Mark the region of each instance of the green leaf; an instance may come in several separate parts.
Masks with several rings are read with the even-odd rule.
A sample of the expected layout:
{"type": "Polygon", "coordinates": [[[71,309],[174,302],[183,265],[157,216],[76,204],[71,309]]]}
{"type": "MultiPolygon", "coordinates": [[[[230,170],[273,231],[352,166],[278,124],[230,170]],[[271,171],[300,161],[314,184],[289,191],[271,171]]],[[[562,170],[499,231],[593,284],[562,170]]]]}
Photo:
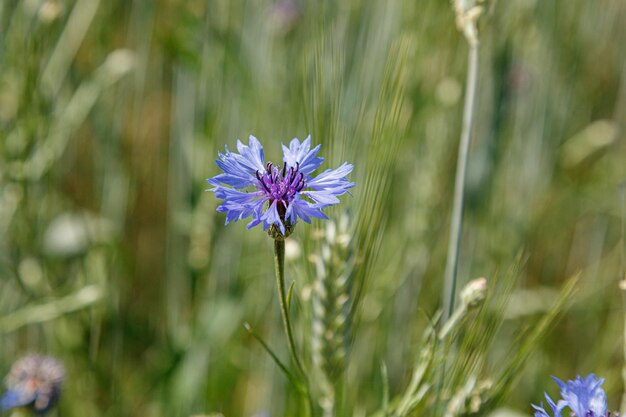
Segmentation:
{"type": "Polygon", "coordinates": [[[286,299],[287,310],[289,311],[291,308],[291,301],[293,292],[294,284],[295,286],[295,281],[292,281],[289,287],[287,292],[286,299]]]}
{"type": "Polygon", "coordinates": [[[300,392],[304,392],[304,387],[292,373],[288,369],[269,346],[251,327],[249,323],[245,322],[244,327],[248,332],[252,336],[259,342],[264,349],[270,356],[279,368],[285,375],[296,391],[300,392]]]}

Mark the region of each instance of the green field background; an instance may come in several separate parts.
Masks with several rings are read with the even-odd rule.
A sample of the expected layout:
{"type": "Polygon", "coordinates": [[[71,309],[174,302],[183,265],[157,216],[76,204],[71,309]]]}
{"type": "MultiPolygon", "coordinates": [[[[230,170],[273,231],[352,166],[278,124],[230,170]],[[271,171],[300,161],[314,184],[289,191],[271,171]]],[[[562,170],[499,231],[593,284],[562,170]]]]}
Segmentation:
{"type": "MultiPolygon", "coordinates": [[[[323,169],[353,162],[355,189],[327,214],[337,222],[344,219],[364,256],[356,283],[362,292],[350,331],[343,401],[353,416],[367,416],[378,408],[384,386],[380,365],[386,365],[390,395],[398,395],[407,384],[422,333],[440,306],[466,76],[467,43],[456,27],[452,5],[446,0],[207,0],[1,0],[0,5],[0,374],[27,351],[56,355],[67,366],[68,376],[56,416],[152,417],[220,413],[226,416],[283,416],[290,410],[290,388],[275,364],[243,326],[248,322],[281,357],[288,357],[274,288],[272,242],[260,228],[246,230],[244,221],[224,226],[224,217],[205,179],[217,175],[216,154],[253,134],[263,142],[267,161],[281,161],[281,143],[311,134],[313,143],[322,143],[323,169]]],[[[499,0],[486,3],[479,23],[480,74],[466,188],[465,222],[460,254],[459,286],[482,275],[492,283],[514,269],[515,287],[501,315],[504,320],[481,365],[480,375],[488,375],[519,347],[521,335],[533,329],[570,277],[580,277],[560,320],[536,346],[501,405],[530,417],[530,402],[541,402],[545,390],[556,393],[550,374],[564,379],[592,372],[605,377],[610,409],[618,409],[623,389],[624,307],[618,283],[624,276],[624,223],[626,183],[626,3],[622,0],[499,0]]],[[[311,263],[322,221],[299,223],[288,245],[287,280],[296,280],[294,313],[297,340],[308,358],[311,326],[307,313],[314,273],[311,263]]]]}

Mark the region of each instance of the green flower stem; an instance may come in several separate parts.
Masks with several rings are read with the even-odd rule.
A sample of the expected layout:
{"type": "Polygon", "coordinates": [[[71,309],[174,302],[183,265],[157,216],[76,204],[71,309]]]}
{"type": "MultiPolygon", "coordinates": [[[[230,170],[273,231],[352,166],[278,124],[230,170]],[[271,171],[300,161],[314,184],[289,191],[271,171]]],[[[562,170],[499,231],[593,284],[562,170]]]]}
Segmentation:
{"type": "Polygon", "coordinates": [[[291,325],[289,312],[286,300],[286,292],[284,272],[285,250],[285,240],[274,239],[274,243],[275,255],[274,259],[276,280],[278,292],[278,296],[284,328],[288,341],[288,345],[291,357],[302,377],[305,373],[298,356],[295,344],[291,325]]]}
{"type": "Polygon", "coordinates": [[[299,375],[303,382],[304,390],[303,396],[307,397],[303,399],[307,405],[307,415],[310,416],[312,412],[312,401],[306,379],[306,374],[298,355],[292,331],[288,304],[287,306],[284,269],[285,257],[285,243],[284,239],[274,239],[274,245],[275,253],[274,255],[275,271],[279,302],[284,329],[287,337],[290,354],[296,366],[299,375]]]}

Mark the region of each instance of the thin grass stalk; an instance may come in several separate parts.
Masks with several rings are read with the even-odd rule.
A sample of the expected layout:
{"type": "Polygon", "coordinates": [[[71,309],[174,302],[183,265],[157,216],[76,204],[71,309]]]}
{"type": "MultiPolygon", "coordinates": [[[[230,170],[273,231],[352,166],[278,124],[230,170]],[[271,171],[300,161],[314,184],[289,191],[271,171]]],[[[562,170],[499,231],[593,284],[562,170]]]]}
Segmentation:
{"type": "MultiPolygon", "coordinates": [[[[619,275],[621,280],[619,286],[622,291],[624,319],[623,352],[623,356],[624,362],[622,368],[622,376],[624,389],[622,396],[620,407],[620,415],[626,415],[626,180],[619,185],[619,195],[621,206],[621,210],[620,217],[621,217],[619,250],[620,266],[619,275]]],[[[626,58],[622,68],[619,92],[615,112],[614,119],[623,121],[626,114],[626,58]]],[[[626,130],[626,126],[622,121],[616,134],[616,138],[626,130]]]]}
{"type": "Polygon", "coordinates": [[[549,310],[545,313],[540,321],[526,334],[518,345],[517,351],[509,363],[503,365],[503,370],[500,375],[494,378],[495,384],[481,406],[481,409],[485,410],[492,409],[501,404],[502,401],[514,386],[516,382],[520,377],[522,368],[530,356],[540,345],[541,340],[567,310],[572,299],[572,296],[581,276],[578,275],[568,280],[549,310]]]}
{"type": "MultiPolygon", "coordinates": [[[[410,383],[407,389],[401,399],[395,411],[391,415],[394,417],[401,417],[407,415],[416,403],[416,399],[421,399],[420,388],[428,372],[432,365],[438,341],[435,337],[431,340],[427,340],[425,346],[423,347],[417,362],[414,368],[410,383]]],[[[385,409],[385,416],[388,415],[388,410],[385,409]]],[[[430,334],[430,329],[428,331],[430,334]]]]}
{"type": "MultiPolygon", "coordinates": [[[[626,275],[625,273],[623,278],[619,285],[622,292],[623,304],[624,322],[623,345],[623,354],[624,362],[622,366],[622,378],[624,382],[624,386],[626,387],[626,275]]],[[[626,411],[626,389],[625,387],[622,395],[620,407],[620,415],[624,415],[626,411]]]]}
{"type": "MultiPolygon", "coordinates": [[[[618,137],[626,131],[626,124],[625,120],[626,116],[626,57],[623,63],[619,86],[619,90],[613,118],[617,121],[622,121],[620,122],[615,136],[618,137]]],[[[619,189],[619,193],[621,204],[621,216],[620,249],[620,266],[622,275],[626,279],[626,211],[626,180],[621,182],[619,189]]]]}
{"type": "Polygon", "coordinates": [[[443,319],[441,323],[445,323],[453,312],[456,289],[459,251],[462,234],[464,201],[465,181],[471,135],[473,124],[478,78],[479,56],[479,41],[469,41],[468,66],[468,73],[466,83],[466,93],[464,105],[463,123],[458,155],[451,225],[448,250],[444,280],[443,307],[443,319]]]}

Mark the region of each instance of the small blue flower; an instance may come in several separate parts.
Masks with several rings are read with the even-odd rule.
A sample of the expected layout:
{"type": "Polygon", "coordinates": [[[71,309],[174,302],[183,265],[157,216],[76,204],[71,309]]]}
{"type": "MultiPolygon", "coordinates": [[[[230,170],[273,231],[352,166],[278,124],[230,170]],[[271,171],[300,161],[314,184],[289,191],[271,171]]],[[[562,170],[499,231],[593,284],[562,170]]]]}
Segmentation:
{"type": "Polygon", "coordinates": [[[265,161],[263,147],[255,136],[250,136],[248,146],[237,140],[237,153],[230,152],[227,146],[224,154],[218,152],[219,158],[216,163],[224,172],[208,180],[216,196],[224,201],[218,206],[217,211],[226,213],[226,223],[251,217],[252,221],[247,225],[249,229],[263,222],[264,231],[273,226],[277,227],[283,236],[287,236],[290,230],[299,218],[310,224],[310,217],[328,219],[321,209],[339,203],[338,196],[347,192],[354,184],[345,177],[354,169],[351,164],[345,163],[335,170],[328,169],[316,176],[311,175],[323,163],[323,158],[317,156],[321,145],[311,148],[310,136],[301,142],[296,138],[292,139],[288,147],[283,145],[283,165],[275,165],[265,161]]]}
{"type": "MultiPolygon", "coordinates": [[[[557,378],[552,377],[559,386],[562,399],[555,404],[549,396],[545,394],[548,403],[552,409],[554,417],[561,417],[561,411],[567,406],[576,417],[605,417],[610,415],[607,411],[607,406],[606,395],[602,387],[604,379],[600,378],[596,378],[594,374],[589,374],[584,380],[581,376],[577,376],[575,380],[570,380],[564,382],[557,378]]],[[[550,417],[541,404],[541,406],[531,405],[535,410],[535,417],[550,417]]]]}
{"type": "Polygon", "coordinates": [[[52,357],[33,354],[29,354],[15,362],[5,380],[7,389],[0,399],[0,410],[6,410],[19,407],[29,407],[38,414],[42,414],[48,411],[59,398],[65,377],[65,369],[59,361],[52,357]]]}

